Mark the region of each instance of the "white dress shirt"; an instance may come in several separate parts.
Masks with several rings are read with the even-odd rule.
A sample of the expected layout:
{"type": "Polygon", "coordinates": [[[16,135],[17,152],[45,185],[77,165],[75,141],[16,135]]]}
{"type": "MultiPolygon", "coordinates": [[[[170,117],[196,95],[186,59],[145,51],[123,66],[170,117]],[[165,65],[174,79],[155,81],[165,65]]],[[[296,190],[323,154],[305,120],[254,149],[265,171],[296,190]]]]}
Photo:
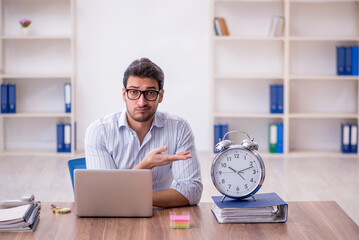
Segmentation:
{"type": "Polygon", "coordinates": [[[153,179],[153,191],[159,191],[171,188],[177,191],[187,198],[191,205],[195,205],[199,203],[202,193],[203,188],[201,180],[200,166],[196,152],[193,133],[188,123],[180,117],[166,113],[157,111],[153,122],[141,145],[136,132],[129,127],[126,116],[126,109],[104,117],[91,124],[86,131],[85,142],[86,164],[88,169],[131,169],[144,159],[149,152],[154,149],[166,145],[168,148],[165,154],[174,154],[184,151],[189,151],[192,158],[185,160],[179,160],[167,165],[156,167],[152,169],[153,179]]]}

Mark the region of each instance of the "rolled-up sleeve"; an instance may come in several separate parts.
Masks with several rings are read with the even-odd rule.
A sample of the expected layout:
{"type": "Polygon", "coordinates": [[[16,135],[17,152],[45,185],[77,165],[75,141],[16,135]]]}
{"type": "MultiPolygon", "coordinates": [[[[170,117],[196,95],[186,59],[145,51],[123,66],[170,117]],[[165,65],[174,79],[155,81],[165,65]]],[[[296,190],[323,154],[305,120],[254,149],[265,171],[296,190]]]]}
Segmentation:
{"type": "Polygon", "coordinates": [[[86,132],[84,144],[85,144],[85,149],[86,163],[87,169],[117,169],[113,159],[108,151],[106,147],[105,138],[105,130],[103,126],[99,120],[89,126],[86,132]]]}
{"type": "Polygon", "coordinates": [[[171,188],[177,191],[187,198],[191,206],[192,205],[197,205],[200,201],[203,189],[201,178],[201,173],[199,161],[197,155],[195,144],[195,140],[192,131],[190,127],[185,120],[181,126],[180,124],[178,131],[179,133],[177,139],[177,147],[176,152],[189,151],[192,158],[182,161],[177,161],[172,163],[172,168],[173,182],[171,188]]]}

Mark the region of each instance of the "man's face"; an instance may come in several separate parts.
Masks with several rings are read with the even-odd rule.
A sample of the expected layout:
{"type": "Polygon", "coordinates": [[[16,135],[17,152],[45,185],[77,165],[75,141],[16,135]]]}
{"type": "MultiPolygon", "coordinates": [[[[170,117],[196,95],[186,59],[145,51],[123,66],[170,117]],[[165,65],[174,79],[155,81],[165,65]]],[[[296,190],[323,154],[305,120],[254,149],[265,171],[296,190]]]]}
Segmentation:
{"type": "Polygon", "coordinates": [[[129,99],[125,90],[128,89],[140,90],[142,91],[149,90],[153,90],[158,91],[159,87],[157,81],[151,78],[142,78],[135,76],[130,76],[128,79],[126,88],[127,89],[123,88],[123,100],[125,101],[128,115],[135,121],[140,122],[144,122],[152,120],[157,109],[159,103],[162,102],[163,96],[163,89],[158,96],[156,100],[152,101],[147,101],[143,93],[137,100],[133,100],[129,99]]]}

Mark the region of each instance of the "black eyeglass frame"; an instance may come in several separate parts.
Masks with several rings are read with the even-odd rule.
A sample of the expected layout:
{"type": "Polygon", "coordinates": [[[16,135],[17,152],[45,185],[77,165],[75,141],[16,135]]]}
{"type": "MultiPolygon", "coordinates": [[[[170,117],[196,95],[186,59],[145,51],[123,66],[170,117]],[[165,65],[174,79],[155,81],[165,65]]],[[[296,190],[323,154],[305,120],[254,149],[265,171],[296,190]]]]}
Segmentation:
{"type": "Polygon", "coordinates": [[[125,89],[126,94],[128,98],[128,99],[133,100],[137,100],[141,97],[142,93],[144,97],[147,101],[156,101],[161,91],[153,90],[146,90],[142,91],[137,89],[125,89]],[[155,99],[151,100],[146,97],[146,93],[149,92],[156,92],[157,94],[155,99]],[[136,91],[140,92],[140,93],[137,98],[130,98],[128,92],[129,91],[136,91]]]}

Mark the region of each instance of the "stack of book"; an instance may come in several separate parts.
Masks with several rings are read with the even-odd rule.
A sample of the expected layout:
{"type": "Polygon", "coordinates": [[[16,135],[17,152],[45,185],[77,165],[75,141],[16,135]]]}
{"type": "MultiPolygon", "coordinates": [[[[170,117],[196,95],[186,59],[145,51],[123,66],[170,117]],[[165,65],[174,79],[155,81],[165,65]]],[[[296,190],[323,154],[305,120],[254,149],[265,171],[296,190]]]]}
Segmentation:
{"type": "Polygon", "coordinates": [[[284,17],[282,16],[274,16],[272,20],[272,21],[269,34],[270,37],[279,37],[283,35],[284,29],[284,22],[285,24],[284,17]]]}
{"type": "Polygon", "coordinates": [[[255,199],[250,198],[243,200],[231,200],[227,198],[222,202],[222,196],[212,196],[214,203],[212,208],[212,212],[214,216],[219,223],[250,223],[273,222],[286,222],[288,214],[288,205],[275,193],[266,193],[262,194],[255,194],[254,197],[255,199]]]}
{"type": "Polygon", "coordinates": [[[34,202],[28,204],[16,207],[8,208],[4,209],[0,209],[0,232],[34,232],[40,219],[40,206],[41,206],[40,202],[34,202]]]}
{"type": "Polygon", "coordinates": [[[230,35],[225,19],[221,17],[215,17],[214,20],[214,28],[216,36],[228,36],[230,35]]]}
{"type": "Polygon", "coordinates": [[[358,76],[358,46],[338,46],[337,49],[337,75],[351,75],[358,76]]]}

